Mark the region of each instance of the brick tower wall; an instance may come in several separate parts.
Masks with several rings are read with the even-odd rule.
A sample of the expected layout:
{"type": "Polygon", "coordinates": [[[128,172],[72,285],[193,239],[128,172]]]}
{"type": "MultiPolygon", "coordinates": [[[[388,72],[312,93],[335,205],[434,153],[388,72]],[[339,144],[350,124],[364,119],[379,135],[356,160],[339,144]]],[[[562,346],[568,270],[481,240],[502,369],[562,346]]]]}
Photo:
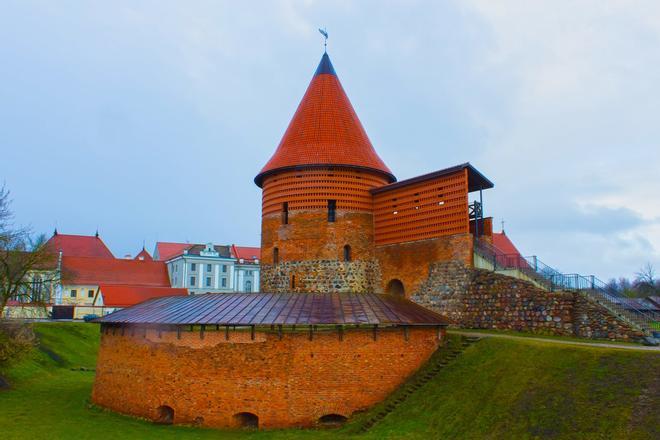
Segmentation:
{"type": "Polygon", "coordinates": [[[275,332],[257,332],[253,341],[248,330],[231,332],[229,341],[225,340],[224,331],[207,331],[202,339],[199,332],[182,332],[180,339],[172,332],[137,329],[134,334],[108,331],[102,334],[92,399],[95,404],[123,413],[153,419],[158,418],[158,408],[165,405],[174,409],[174,422],[214,427],[236,427],[234,415],[245,411],[259,416],[259,428],[281,428],[295,426],[313,426],[323,415],[336,414],[347,417],[382,400],[426,362],[439,345],[437,330],[433,328],[410,328],[407,341],[401,328],[382,328],[375,339],[370,329],[347,329],[341,339],[336,331],[316,332],[310,342],[307,332],[285,333],[281,341],[275,332]]]}
{"type": "Polygon", "coordinates": [[[295,291],[300,292],[357,292],[376,291],[380,282],[379,271],[374,259],[373,202],[369,189],[387,184],[386,177],[376,173],[352,168],[327,167],[323,168],[310,168],[292,171],[282,171],[264,178],[262,198],[261,290],[269,292],[295,291]],[[336,200],[335,222],[328,221],[328,200],[336,200]],[[346,245],[350,246],[350,261],[344,261],[344,249],[346,245]],[[278,255],[278,262],[274,262],[275,248],[278,255]],[[284,203],[289,205],[284,215],[284,203]]]}
{"type": "Polygon", "coordinates": [[[435,264],[454,261],[468,267],[472,266],[473,251],[473,235],[465,233],[424,240],[376,247],[375,252],[381,275],[380,289],[387,293],[389,284],[394,280],[398,280],[402,283],[405,297],[410,298],[426,283],[431,274],[431,270],[435,264]]]}

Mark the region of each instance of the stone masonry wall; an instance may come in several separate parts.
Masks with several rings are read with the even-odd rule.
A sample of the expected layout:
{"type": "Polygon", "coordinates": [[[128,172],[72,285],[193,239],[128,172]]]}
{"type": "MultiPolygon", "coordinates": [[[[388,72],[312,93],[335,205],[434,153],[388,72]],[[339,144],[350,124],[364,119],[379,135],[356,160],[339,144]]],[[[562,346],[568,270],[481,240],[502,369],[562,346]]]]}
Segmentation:
{"type": "Polygon", "coordinates": [[[576,294],[575,299],[573,313],[574,335],[581,337],[599,339],[626,340],[642,338],[642,333],[636,331],[616,317],[602,306],[583,294],[576,294]]]}
{"type": "Polygon", "coordinates": [[[226,341],[224,331],[206,331],[202,340],[199,332],[182,332],[180,340],[175,332],[138,329],[134,332],[104,331],[101,340],[92,399],[98,405],[123,413],[153,419],[158,418],[158,408],[165,405],[174,409],[174,423],[185,423],[216,427],[237,427],[234,415],[245,411],[259,416],[259,428],[277,428],[295,426],[313,426],[323,415],[336,414],[347,417],[382,400],[426,362],[439,345],[437,330],[433,328],[410,328],[407,340],[401,328],[384,328],[379,330],[375,341],[371,329],[347,329],[339,339],[337,331],[318,331],[311,341],[307,332],[285,332],[281,341],[275,332],[258,331],[252,341],[249,331],[232,331],[226,341]]]}
{"type": "Polygon", "coordinates": [[[277,265],[268,265],[262,264],[260,271],[261,283],[261,291],[270,293],[291,292],[332,293],[336,292],[345,293],[383,293],[380,284],[380,271],[377,262],[364,260],[347,262],[332,260],[316,260],[312,261],[283,262],[277,265]]]}
{"type": "Polygon", "coordinates": [[[413,301],[444,314],[452,319],[459,326],[465,328],[506,329],[544,334],[625,340],[637,339],[641,335],[627,323],[619,319],[602,306],[594,302],[582,293],[564,292],[548,292],[526,281],[480,269],[470,268],[457,261],[432,264],[429,277],[411,297],[413,301]]]}

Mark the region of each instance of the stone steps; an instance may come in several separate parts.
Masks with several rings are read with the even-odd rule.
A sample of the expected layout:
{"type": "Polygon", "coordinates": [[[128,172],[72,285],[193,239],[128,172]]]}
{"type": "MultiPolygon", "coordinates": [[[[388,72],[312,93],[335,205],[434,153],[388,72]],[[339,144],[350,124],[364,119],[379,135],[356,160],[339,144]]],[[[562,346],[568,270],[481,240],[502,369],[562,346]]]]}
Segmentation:
{"type": "Polygon", "coordinates": [[[432,359],[427,366],[427,370],[423,375],[417,376],[410,382],[406,384],[396,392],[396,397],[385,400],[385,406],[376,414],[364,422],[360,427],[358,432],[362,433],[366,432],[383,419],[435,377],[448,365],[452,362],[467,348],[482,339],[478,337],[463,337],[458,345],[449,343],[442,351],[436,359],[432,359]],[[447,348],[451,350],[446,352],[447,348]]]}

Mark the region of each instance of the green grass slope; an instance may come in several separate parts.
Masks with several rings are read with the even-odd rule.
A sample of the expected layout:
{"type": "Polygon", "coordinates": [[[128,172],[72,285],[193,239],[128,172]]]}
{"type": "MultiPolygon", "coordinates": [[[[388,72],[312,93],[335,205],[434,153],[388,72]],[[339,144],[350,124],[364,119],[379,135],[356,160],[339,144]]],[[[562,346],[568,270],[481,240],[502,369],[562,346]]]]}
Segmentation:
{"type": "Polygon", "coordinates": [[[545,342],[488,338],[474,344],[366,434],[354,434],[369,414],[360,415],[339,430],[295,430],[243,432],[154,425],[149,422],[119,415],[93,407],[89,403],[94,373],[79,368],[93,368],[99,339],[98,326],[91,324],[35,324],[41,345],[27,358],[0,371],[12,385],[11,390],[0,391],[0,439],[95,439],[118,438],[154,439],[210,439],[243,438],[284,439],[318,438],[493,439],[660,439],[660,354],[625,350],[553,345],[545,342]]]}

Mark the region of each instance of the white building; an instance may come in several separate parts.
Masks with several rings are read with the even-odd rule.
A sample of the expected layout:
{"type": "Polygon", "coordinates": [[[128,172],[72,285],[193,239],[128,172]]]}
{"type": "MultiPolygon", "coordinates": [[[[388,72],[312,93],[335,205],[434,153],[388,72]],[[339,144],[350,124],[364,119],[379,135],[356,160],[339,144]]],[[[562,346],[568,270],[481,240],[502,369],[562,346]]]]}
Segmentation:
{"type": "Polygon", "coordinates": [[[158,242],[153,257],[158,260],[164,260],[167,265],[171,286],[175,288],[186,288],[192,294],[240,292],[259,292],[259,255],[254,248],[240,247],[234,245],[192,244],[158,242]]]}

